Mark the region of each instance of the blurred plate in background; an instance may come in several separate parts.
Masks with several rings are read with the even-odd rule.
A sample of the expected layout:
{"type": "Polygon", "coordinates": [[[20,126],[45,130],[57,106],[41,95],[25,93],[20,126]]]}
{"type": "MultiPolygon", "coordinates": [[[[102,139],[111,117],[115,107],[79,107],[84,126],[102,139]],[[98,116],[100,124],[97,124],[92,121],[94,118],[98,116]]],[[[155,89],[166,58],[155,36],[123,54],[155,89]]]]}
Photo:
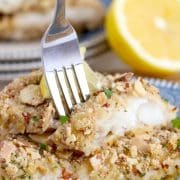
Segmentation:
{"type": "Polygon", "coordinates": [[[157,79],[153,78],[146,78],[147,82],[148,80],[150,84],[154,85],[158,88],[160,89],[160,93],[161,95],[164,99],[169,101],[169,102],[177,107],[178,107],[178,116],[180,116],[180,95],[179,97],[180,91],[180,85],[179,83],[175,83],[170,81],[157,79]]]}
{"type": "MultiPolygon", "coordinates": [[[[39,41],[27,42],[17,42],[9,41],[7,42],[0,42],[0,64],[1,62],[10,61],[15,61],[15,62],[24,60],[23,61],[35,59],[39,59],[41,54],[41,50],[40,43],[39,41]]],[[[80,36],[80,45],[83,46],[87,48],[87,50],[95,48],[95,50],[97,46],[101,46],[105,41],[105,37],[104,30],[102,29],[97,29],[97,30],[89,32],[87,32],[84,34],[80,36]]]]}
{"type": "MultiPolygon", "coordinates": [[[[32,59],[36,59],[40,58],[40,52],[41,54],[40,47],[40,43],[39,41],[25,42],[19,42],[7,41],[4,41],[0,42],[0,62],[4,62],[6,60],[10,61],[25,60],[32,59]]],[[[80,44],[80,45],[85,47],[88,49],[96,48],[99,44],[100,47],[105,40],[105,36],[103,28],[100,28],[92,31],[88,31],[83,33],[79,36],[80,44]]],[[[103,3],[107,8],[111,1],[111,0],[102,0],[103,3]]]]}
{"type": "MultiPolygon", "coordinates": [[[[20,43],[22,44],[17,43],[9,44],[10,45],[4,44],[3,46],[1,42],[0,49],[0,56],[4,56],[4,60],[0,58],[0,81],[8,81],[13,79],[18,76],[39,68],[42,66],[40,56],[40,48],[38,44],[34,42],[27,44],[20,43]],[[9,53],[6,54],[6,53],[8,49],[9,53]]],[[[81,46],[86,47],[86,50],[85,59],[92,59],[99,55],[104,53],[105,52],[109,49],[107,44],[105,41],[104,34],[103,30],[98,30],[100,31],[93,36],[97,38],[92,39],[94,38],[91,37],[88,42],[88,39],[82,41],[81,46]],[[88,46],[90,41],[93,45],[92,46],[88,46]]]]}
{"type": "MultiPolygon", "coordinates": [[[[41,67],[41,62],[40,58],[41,54],[40,43],[39,41],[27,42],[18,42],[8,41],[6,42],[0,42],[0,81],[7,81],[11,80],[20,75],[22,75],[27,73],[33,70],[41,67]]],[[[81,34],[79,38],[81,47],[82,46],[87,48],[86,49],[85,59],[93,59],[94,57],[99,55],[108,50],[108,46],[106,42],[105,37],[104,29],[103,28],[99,28],[97,29],[92,31],[88,31],[81,34]]],[[[102,0],[104,4],[107,8],[111,1],[111,0],[102,0]]]]}

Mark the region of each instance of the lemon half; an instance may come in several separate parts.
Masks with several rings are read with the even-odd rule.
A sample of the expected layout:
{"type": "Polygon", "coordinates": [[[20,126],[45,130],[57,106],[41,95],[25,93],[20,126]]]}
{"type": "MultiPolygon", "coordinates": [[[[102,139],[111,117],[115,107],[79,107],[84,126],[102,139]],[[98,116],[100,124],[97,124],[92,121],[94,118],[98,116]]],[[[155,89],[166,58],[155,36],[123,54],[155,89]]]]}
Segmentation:
{"type": "Polygon", "coordinates": [[[178,72],[180,72],[180,0],[114,0],[108,12],[106,20],[106,25],[107,37],[111,45],[114,50],[122,59],[136,70],[147,74],[156,75],[166,75],[178,72]]]}
{"type": "MultiPolygon", "coordinates": [[[[89,89],[91,93],[99,89],[98,83],[99,85],[99,80],[96,73],[94,72],[86,62],[84,62],[84,68],[88,84],[89,88],[89,89]]],[[[45,76],[43,75],[41,80],[40,83],[40,87],[41,93],[44,99],[49,99],[51,97],[48,86],[46,80],[45,76]]]]}

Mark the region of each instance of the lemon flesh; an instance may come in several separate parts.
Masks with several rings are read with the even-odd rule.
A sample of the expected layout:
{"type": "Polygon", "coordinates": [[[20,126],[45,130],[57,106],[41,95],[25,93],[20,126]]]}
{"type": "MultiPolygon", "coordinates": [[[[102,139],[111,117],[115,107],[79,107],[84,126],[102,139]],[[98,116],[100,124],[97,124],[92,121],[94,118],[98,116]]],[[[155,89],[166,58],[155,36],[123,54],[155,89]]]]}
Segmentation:
{"type": "MultiPolygon", "coordinates": [[[[97,90],[98,90],[98,78],[96,74],[85,61],[84,63],[84,68],[86,76],[88,83],[89,88],[91,93],[97,90]]],[[[46,80],[45,76],[43,75],[40,83],[40,87],[41,93],[44,99],[48,99],[52,97],[51,96],[46,80]]]]}
{"type": "Polygon", "coordinates": [[[110,43],[112,47],[119,56],[136,70],[147,74],[158,75],[164,75],[171,74],[176,72],[180,72],[180,48],[179,44],[180,40],[180,1],[176,0],[132,0],[114,0],[109,10],[106,20],[106,26],[107,36],[110,43]]]}
{"type": "Polygon", "coordinates": [[[44,99],[47,99],[51,97],[50,93],[46,80],[45,76],[43,75],[40,82],[40,87],[41,93],[44,99]]]}

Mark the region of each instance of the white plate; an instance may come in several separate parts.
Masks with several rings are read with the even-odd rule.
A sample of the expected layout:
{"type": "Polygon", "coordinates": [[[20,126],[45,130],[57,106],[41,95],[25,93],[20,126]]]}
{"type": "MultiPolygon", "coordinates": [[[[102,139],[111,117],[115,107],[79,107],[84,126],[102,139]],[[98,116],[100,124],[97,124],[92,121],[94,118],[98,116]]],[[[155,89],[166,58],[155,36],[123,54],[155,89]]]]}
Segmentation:
{"type": "MultiPolygon", "coordinates": [[[[34,42],[0,42],[0,62],[9,61],[25,61],[31,59],[39,59],[41,55],[41,53],[40,42],[36,41],[34,42]]],[[[98,30],[98,31],[91,34],[87,37],[86,38],[81,40],[80,43],[80,45],[86,47],[87,49],[87,50],[97,46],[105,41],[105,37],[104,32],[103,30],[98,30]]]]}

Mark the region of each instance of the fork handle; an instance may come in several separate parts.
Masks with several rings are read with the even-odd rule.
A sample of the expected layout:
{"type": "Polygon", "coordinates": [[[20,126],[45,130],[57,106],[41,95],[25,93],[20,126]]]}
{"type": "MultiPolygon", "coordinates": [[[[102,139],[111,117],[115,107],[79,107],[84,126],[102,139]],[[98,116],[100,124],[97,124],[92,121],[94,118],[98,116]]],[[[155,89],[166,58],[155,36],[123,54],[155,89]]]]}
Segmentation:
{"type": "Polygon", "coordinates": [[[56,6],[55,17],[54,17],[56,22],[56,20],[61,21],[61,20],[64,21],[65,19],[65,0],[57,0],[56,6]]]}
{"type": "Polygon", "coordinates": [[[67,30],[68,24],[66,20],[65,11],[65,0],[57,0],[56,2],[55,13],[54,18],[53,18],[50,30],[50,32],[48,33],[52,34],[56,34],[61,32],[65,30],[66,28],[67,30]]]}

